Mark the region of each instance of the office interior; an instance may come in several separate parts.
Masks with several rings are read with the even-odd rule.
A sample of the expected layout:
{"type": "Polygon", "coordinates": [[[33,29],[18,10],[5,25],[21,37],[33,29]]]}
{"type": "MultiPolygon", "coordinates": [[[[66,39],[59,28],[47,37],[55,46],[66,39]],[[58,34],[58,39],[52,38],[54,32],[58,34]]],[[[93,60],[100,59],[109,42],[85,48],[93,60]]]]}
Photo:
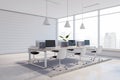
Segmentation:
{"type": "MultiPolygon", "coordinates": [[[[120,0],[34,0],[36,1],[30,0],[0,0],[0,80],[62,80],[60,79],[67,80],[107,80],[105,79],[114,80],[120,80],[119,73],[120,75],[120,37],[119,39],[120,34],[119,30],[120,22],[119,24],[120,18],[120,0]],[[32,70],[17,63],[25,62],[23,63],[29,64],[30,57],[37,59],[43,59],[43,62],[45,62],[44,58],[45,56],[44,51],[40,49],[45,49],[46,46],[50,48],[47,54],[48,58],[46,60],[53,58],[53,55],[57,60],[57,54],[60,50],[65,49],[70,51],[80,47],[80,49],[84,47],[88,50],[86,53],[92,62],[96,55],[97,49],[102,48],[101,52],[96,57],[112,59],[109,61],[104,62],[97,64],[80,69],[69,71],[53,77],[50,77],[39,72],[38,73],[39,69],[36,65],[36,70],[32,70]],[[39,52],[37,53],[32,53],[28,51],[33,49],[30,48],[35,48],[34,52],[39,52]],[[65,25],[67,20],[69,22],[69,26],[67,28],[65,25]],[[51,47],[58,47],[57,50],[51,49],[51,47]],[[84,24],[84,29],[80,28],[82,23],[84,24]],[[52,45],[50,41],[54,41],[52,45]],[[44,42],[48,42],[48,45],[44,42]],[[67,42],[67,45],[64,43],[67,42]],[[45,21],[47,17],[47,21],[45,21]]],[[[72,53],[83,53],[78,51],[72,53]]],[[[63,66],[61,61],[60,67],[63,66]]],[[[59,61],[57,64],[59,65],[59,61]]],[[[33,66],[35,65],[30,65],[33,66]]],[[[56,66],[55,69],[56,71],[56,66]]],[[[34,60],[33,61],[34,64],[34,60]]]]}

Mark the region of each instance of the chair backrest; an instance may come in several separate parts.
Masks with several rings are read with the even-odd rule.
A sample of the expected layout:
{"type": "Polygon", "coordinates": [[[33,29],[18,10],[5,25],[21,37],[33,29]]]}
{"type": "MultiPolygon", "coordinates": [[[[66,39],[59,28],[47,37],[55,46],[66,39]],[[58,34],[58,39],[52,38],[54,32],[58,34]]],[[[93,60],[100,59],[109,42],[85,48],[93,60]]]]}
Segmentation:
{"type": "Polygon", "coordinates": [[[84,46],[84,41],[77,41],[77,45],[78,47],[83,46],[84,46]]]}
{"type": "Polygon", "coordinates": [[[99,46],[96,50],[97,55],[98,54],[102,52],[102,46],[99,46]]]}
{"type": "Polygon", "coordinates": [[[83,47],[81,51],[81,56],[82,56],[86,55],[87,49],[86,51],[86,47],[83,47]]]}
{"type": "Polygon", "coordinates": [[[60,49],[57,55],[57,59],[62,59],[66,58],[66,56],[67,50],[65,49],[60,49]]]}

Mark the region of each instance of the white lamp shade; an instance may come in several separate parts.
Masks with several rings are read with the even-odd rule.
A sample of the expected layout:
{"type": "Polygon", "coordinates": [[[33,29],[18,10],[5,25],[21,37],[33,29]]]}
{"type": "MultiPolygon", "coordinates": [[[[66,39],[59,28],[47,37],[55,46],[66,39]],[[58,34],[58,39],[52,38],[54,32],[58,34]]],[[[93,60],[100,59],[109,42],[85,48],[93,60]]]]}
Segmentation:
{"type": "Polygon", "coordinates": [[[69,21],[66,21],[64,28],[65,27],[70,27],[69,21]]]}
{"type": "Polygon", "coordinates": [[[83,23],[82,23],[80,27],[80,29],[85,29],[85,27],[83,23]]]}
{"type": "Polygon", "coordinates": [[[50,25],[50,24],[47,17],[46,17],[43,24],[46,25],[50,25]]]}

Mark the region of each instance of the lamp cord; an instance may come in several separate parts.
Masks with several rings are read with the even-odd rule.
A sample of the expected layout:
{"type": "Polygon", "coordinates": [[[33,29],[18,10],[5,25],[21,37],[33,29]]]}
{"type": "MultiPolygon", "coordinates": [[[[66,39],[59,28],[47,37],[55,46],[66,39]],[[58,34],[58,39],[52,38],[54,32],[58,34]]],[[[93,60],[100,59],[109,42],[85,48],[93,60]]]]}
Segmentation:
{"type": "Polygon", "coordinates": [[[68,19],[68,0],[67,1],[67,21],[68,19]]]}
{"type": "Polygon", "coordinates": [[[47,3],[48,5],[48,1],[46,0],[46,18],[47,16],[47,9],[48,11],[47,7],[48,9],[47,3]]]}
{"type": "Polygon", "coordinates": [[[81,3],[82,10],[82,24],[83,22],[83,1],[81,2],[82,4],[81,3]]]}

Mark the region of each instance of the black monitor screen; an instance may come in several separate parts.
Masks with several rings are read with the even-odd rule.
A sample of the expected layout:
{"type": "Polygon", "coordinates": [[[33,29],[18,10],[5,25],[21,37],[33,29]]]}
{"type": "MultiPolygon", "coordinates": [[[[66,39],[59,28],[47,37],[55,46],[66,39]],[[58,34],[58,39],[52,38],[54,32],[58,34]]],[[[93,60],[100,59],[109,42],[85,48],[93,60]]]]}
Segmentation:
{"type": "Polygon", "coordinates": [[[55,47],[55,40],[45,40],[46,47],[55,47]]]}
{"type": "Polygon", "coordinates": [[[84,40],[84,45],[90,45],[90,40],[84,40]]]}
{"type": "Polygon", "coordinates": [[[69,46],[75,46],[76,44],[75,45],[75,40],[69,40],[68,43],[69,46]]]}

